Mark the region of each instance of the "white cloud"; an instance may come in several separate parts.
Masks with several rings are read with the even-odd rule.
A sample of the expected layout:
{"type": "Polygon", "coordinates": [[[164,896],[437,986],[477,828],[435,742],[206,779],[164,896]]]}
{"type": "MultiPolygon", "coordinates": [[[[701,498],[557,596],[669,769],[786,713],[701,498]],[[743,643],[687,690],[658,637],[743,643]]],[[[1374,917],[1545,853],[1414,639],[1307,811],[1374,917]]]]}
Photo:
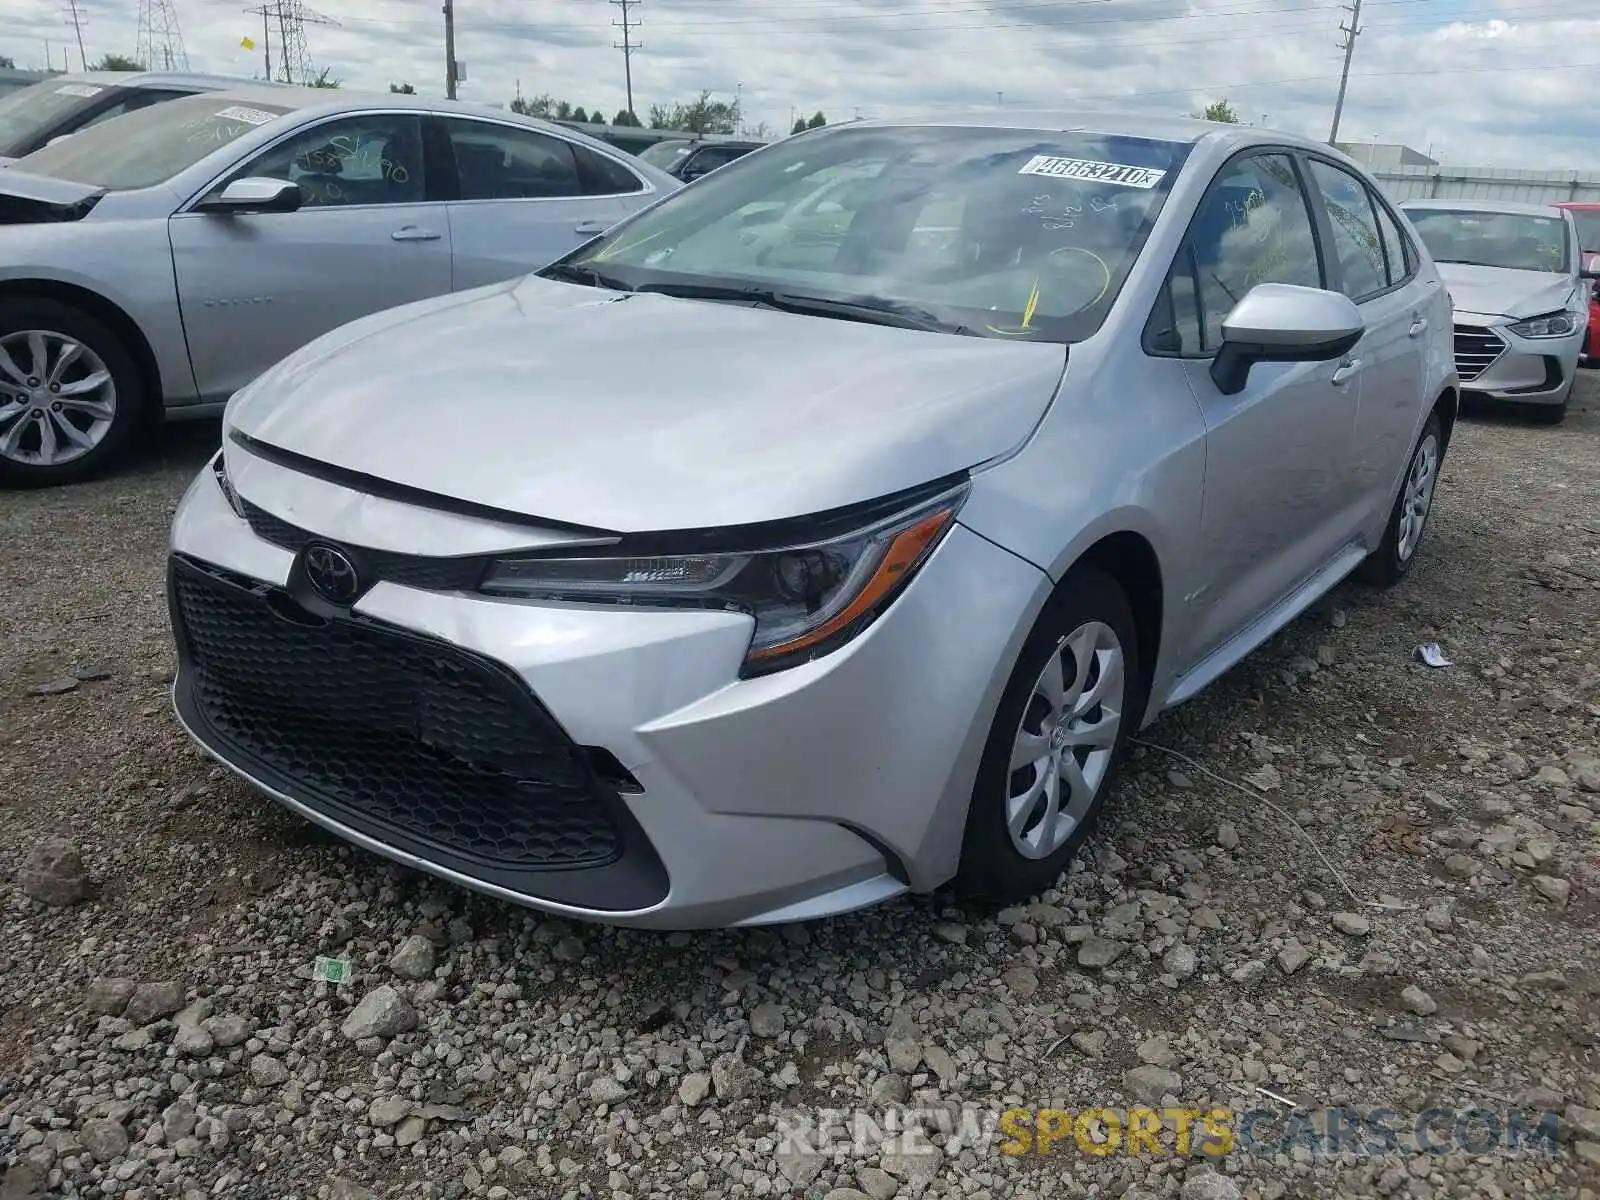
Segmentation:
{"type": "MultiPolygon", "coordinates": [[[[949,106],[1005,104],[1119,106],[1187,113],[1214,99],[1230,99],[1245,118],[1326,138],[1339,73],[1338,24],[1349,15],[1327,0],[646,0],[636,8],[644,48],[633,57],[635,109],[692,97],[703,87],[730,98],[741,90],[749,120],[786,131],[793,112],[825,111],[833,119],[949,106]]],[[[1600,71],[1600,17],[1554,0],[1367,0],[1341,138],[1405,142],[1454,164],[1586,169],[1594,166],[1591,82],[1600,71]]],[[[495,101],[544,92],[613,114],[625,99],[616,5],[589,0],[457,0],[457,55],[468,67],[462,98],[495,101]]],[[[312,59],[351,86],[380,88],[404,79],[426,94],[443,91],[443,25],[438,0],[316,0],[316,7],[342,24],[307,27],[312,59]]],[[[244,35],[261,41],[260,19],[243,13],[247,0],[176,0],[192,68],[251,74],[261,69],[261,54],[238,45],[244,35]]],[[[42,64],[47,40],[57,63],[75,42],[60,0],[8,0],[0,50],[23,66],[42,64]]],[[[128,0],[79,0],[88,57],[134,50],[136,5],[128,0]]]]}

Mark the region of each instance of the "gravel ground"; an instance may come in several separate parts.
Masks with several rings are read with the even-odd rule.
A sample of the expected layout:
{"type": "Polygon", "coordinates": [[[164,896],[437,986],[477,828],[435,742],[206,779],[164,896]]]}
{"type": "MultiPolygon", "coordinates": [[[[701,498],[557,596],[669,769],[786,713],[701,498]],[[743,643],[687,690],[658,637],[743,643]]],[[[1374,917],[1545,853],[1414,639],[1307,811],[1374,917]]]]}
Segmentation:
{"type": "Polygon", "coordinates": [[[1424,556],[1405,587],[1381,595],[1348,584],[1210,691],[1148,733],[1189,761],[1141,748],[1090,847],[1054,892],[996,919],[927,898],[803,927],[696,936],[572,926],[468,895],[331,841],[207,765],[168,715],[171,656],[161,580],[171,509],[215,438],[215,427],[168,430],[151,460],[112,481],[0,500],[0,526],[18,564],[0,578],[0,816],[0,1196],[423,1197],[1044,1197],[1600,1197],[1600,387],[1589,377],[1565,426],[1549,430],[1490,412],[1463,421],[1447,463],[1424,556]],[[1401,1147],[1388,1153],[1311,1154],[1306,1141],[1207,1154],[1198,1126],[1183,1153],[1166,1118],[1158,1152],[1129,1152],[1117,1119],[1021,1155],[1004,1154],[992,1122],[1004,1108],[1124,1108],[1273,1109],[1257,1133],[1283,1132],[1290,1108],[1391,1108],[1401,1147]],[[1488,1110],[1464,1148],[1433,1156],[1405,1150],[1414,1116],[1434,1107],[1488,1110]],[[1516,1113],[1554,1139],[1512,1155],[1486,1147],[1483,1123],[1516,1113]],[[822,1108],[861,1114],[830,1137],[806,1125],[822,1108]],[[316,955],[350,960],[342,985],[313,980],[316,955]],[[1411,652],[1436,640],[1455,665],[1431,670],[1411,652]]]}

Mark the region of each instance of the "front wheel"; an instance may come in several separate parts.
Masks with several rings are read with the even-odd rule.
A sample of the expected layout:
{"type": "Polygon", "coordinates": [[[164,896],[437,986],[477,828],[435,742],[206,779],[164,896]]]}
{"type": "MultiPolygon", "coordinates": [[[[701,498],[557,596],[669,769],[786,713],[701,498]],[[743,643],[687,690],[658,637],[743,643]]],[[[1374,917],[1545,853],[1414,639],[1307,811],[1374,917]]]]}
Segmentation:
{"type": "Polygon", "coordinates": [[[1090,830],[1114,778],[1127,741],[1142,721],[1146,692],[1135,623],[1126,596],[1116,581],[1097,569],[1079,569],[1065,579],[1031,631],[997,709],[980,765],[968,816],[955,888],[979,903],[1015,903],[1031,898],[1054,884],[1090,830]]]}
{"type": "Polygon", "coordinates": [[[1379,546],[1362,564],[1361,575],[1367,582],[1380,586],[1393,586],[1408,574],[1415,560],[1428,520],[1443,454],[1443,431],[1437,412],[1429,416],[1415,446],[1379,546]]]}
{"type": "Polygon", "coordinates": [[[120,339],[99,321],[72,306],[45,299],[0,300],[0,486],[35,487],[72,483],[98,473],[121,454],[138,431],[142,399],[138,367],[120,339]]]}

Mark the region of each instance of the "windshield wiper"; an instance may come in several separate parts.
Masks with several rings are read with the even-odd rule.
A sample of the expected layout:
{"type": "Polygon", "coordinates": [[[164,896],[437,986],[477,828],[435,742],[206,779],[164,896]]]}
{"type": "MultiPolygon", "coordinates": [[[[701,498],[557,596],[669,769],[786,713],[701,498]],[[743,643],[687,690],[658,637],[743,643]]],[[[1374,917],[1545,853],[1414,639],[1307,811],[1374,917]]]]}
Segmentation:
{"type": "Polygon", "coordinates": [[[579,263],[555,263],[536,273],[542,277],[578,283],[590,286],[596,286],[622,292],[629,292],[635,290],[624,282],[593,267],[579,263]]]}
{"type": "Polygon", "coordinates": [[[790,312],[835,317],[843,319],[930,332],[969,334],[967,327],[940,319],[926,310],[885,298],[866,296],[844,300],[768,289],[755,285],[734,285],[687,283],[645,283],[635,290],[682,298],[746,302],[790,312]]]}

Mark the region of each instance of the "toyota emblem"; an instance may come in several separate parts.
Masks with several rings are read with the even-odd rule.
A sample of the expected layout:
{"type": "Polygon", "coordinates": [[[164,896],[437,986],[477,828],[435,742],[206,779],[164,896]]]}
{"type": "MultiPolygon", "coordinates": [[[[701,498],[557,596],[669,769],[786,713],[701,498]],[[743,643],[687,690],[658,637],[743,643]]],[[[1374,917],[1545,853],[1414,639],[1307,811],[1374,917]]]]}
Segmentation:
{"type": "Polygon", "coordinates": [[[360,581],[353,562],[343,551],[328,545],[316,544],[307,548],[304,555],[304,563],[307,577],[313,588],[324,600],[336,604],[347,604],[360,593],[360,581]]]}

